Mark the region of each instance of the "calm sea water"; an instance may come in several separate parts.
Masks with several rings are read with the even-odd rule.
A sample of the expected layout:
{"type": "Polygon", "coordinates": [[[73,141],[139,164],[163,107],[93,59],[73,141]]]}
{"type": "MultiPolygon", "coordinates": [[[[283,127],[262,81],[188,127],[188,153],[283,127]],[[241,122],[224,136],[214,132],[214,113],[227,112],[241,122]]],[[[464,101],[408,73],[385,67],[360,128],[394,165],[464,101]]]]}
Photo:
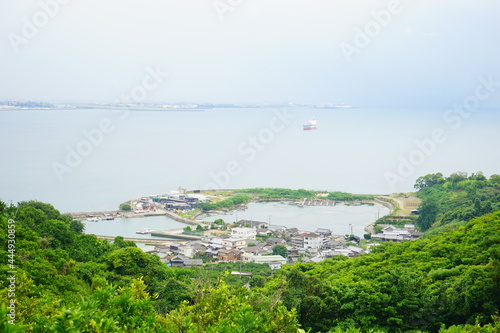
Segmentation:
{"type": "Polygon", "coordinates": [[[371,205],[349,206],[345,205],[327,206],[300,206],[296,204],[284,202],[270,202],[264,203],[254,202],[247,205],[247,210],[240,210],[226,214],[221,215],[215,214],[208,214],[200,216],[199,218],[206,221],[214,221],[217,219],[222,219],[229,224],[242,219],[266,222],[276,226],[284,226],[288,228],[297,228],[301,230],[314,232],[318,228],[326,228],[332,230],[333,233],[342,235],[351,234],[351,226],[353,234],[362,236],[365,232],[364,227],[373,222],[380,216],[381,217],[389,213],[389,209],[385,207],[376,205],[371,205]]]}
{"type": "Polygon", "coordinates": [[[151,216],[153,217],[135,218],[117,218],[113,220],[103,220],[96,222],[90,222],[85,220],[81,221],[85,224],[85,233],[107,236],[120,236],[134,238],[155,239],[159,237],[153,237],[149,234],[137,234],[136,232],[146,229],[158,231],[162,231],[186,227],[187,225],[165,216],[151,216]]]}
{"type": "MultiPolygon", "coordinates": [[[[348,206],[344,205],[328,206],[301,206],[285,202],[271,202],[267,203],[253,202],[247,205],[248,209],[235,211],[223,215],[211,214],[202,215],[197,218],[204,221],[213,221],[221,217],[226,223],[232,223],[242,219],[270,222],[274,225],[286,226],[288,228],[296,228],[307,231],[314,231],[318,228],[327,228],[338,234],[351,234],[351,227],[354,234],[362,236],[364,232],[364,227],[376,220],[378,216],[386,215],[389,211],[386,207],[373,205],[348,206]]],[[[94,222],[84,221],[86,233],[109,236],[119,236],[136,238],[153,239],[157,238],[148,234],[144,235],[135,233],[144,229],[160,231],[178,228],[184,228],[186,225],[165,216],[157,216],[141,218],[119,218],[114,220],[94,222]]]]}
{"type": "Polygon", "coordinates": [[[8,202],[35,199],[50,203],[63,212],[115,209],[124,201],[146,195],[166,193],[179,188],[200,189],[218,184],[226,188],[267,187],[282,187],[378,194],[412,190],[416,178],[431,172],[442,172],[446,175],[456,171],[476,172],[482,170],[487,176],[499,172],[500,157],[498,153],[500,114],[497,110],[478,110],[459,122],[444,119],[445,110],[349,109],[343,110],[294,108],[286,109],[256,109],[210,109],[203,112],[133,112],[127,113],[100,110],[0,111],[0,198],[8,202]],[[437,128],[441,130],[447,140],[420,149],[416,142],[427,142],[437,128]],[[302,131],[302,124],[313,117],[318,120],[318,130],[302,131]],[[387,173],[399,177],[395,183],[387,180],[387,173]],[[409,168],[400,166],[411,157],[413,161],[409,168]],[[73,151],[80,152],[79,157],[75,157],[73,151]],[[427,152],[418,154],[419,149],[427,152]]]}

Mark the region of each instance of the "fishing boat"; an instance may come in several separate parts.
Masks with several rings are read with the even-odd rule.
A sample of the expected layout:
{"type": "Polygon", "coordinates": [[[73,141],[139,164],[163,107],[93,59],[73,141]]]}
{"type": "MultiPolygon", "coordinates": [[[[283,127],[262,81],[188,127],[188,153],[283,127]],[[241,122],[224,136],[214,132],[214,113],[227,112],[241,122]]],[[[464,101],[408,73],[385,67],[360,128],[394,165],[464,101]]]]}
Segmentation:
{"type": "Polygon", "coordinates": [[[317,129],[317,121],[313,118],[314,119],[310,120],[304,124],[303,125],[303,130],[313,130],[317,129]]]}
{"type": "Polygon", "coordinates": [[[136,234],[149,234],[155,230],[153,230],[145,228],[141,231],[137,231],[136,234]]]}

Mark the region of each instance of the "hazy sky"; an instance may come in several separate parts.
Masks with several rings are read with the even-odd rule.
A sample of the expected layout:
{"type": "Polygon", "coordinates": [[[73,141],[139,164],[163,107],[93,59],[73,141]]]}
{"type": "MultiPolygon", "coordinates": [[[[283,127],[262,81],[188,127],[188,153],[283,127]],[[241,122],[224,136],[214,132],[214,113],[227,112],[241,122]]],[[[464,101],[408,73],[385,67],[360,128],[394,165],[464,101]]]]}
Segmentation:
{"type": "MultiPolygon", "coordinates": [[[[357,0],[175,0],[1,0],[0,5],[0,99],[62,101],[92,101],[113,102],[143,83],[150,67],[170,74],[149,91],[145,101],[254,103],[279,102],[310,103],[343,103],[361,106],[449,107],[473,93],[480,76],[492,75],[493,80],[500,82],[500,2],[496,0],[411,0],[357,0]]],[[[500,107],[500,93],[496,93],[481,106],[500,107]]]]}

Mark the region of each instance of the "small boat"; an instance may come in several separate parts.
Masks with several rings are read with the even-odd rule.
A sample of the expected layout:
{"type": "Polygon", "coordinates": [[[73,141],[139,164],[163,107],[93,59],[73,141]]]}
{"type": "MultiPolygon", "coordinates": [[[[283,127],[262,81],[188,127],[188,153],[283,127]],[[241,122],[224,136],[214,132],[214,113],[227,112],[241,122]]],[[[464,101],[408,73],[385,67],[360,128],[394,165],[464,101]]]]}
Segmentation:
{"type": "Polygon", "coordinates": [[[149,234],[155,230],[153,230],[145,228],[141,231],[137,231],[136,234],[149,234]]]}
{"type": "Polygon", "coordinates": [[[86,219],[87,221],[92,222],[97,222],[101,220],[102,219],[97,217],[94,217],[86,219]]]}
{"type": "Polygon", "coordinates": [[[303,130],[313,130],[317,129],[317,122],[313,117],[313,119],[307,122],[303,125],[303,130]]]}

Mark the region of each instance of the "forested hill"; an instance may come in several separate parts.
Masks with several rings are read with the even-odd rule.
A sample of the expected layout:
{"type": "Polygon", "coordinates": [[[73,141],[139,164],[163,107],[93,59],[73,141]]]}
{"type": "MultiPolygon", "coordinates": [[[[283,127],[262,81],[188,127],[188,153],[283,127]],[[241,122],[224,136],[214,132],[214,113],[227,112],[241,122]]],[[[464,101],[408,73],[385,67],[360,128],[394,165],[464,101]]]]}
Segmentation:
{"type": "Polygon", "coordinates": [[[421,230],[429,234],[434,234],[445,230],[449,230],[461,225],[464,225],[473,218],[496,211],[500,209],[500,175],[493,175],[488,179],[480,172],[469,176],[465,173],[461,172],[456,172],[447,177],[440,173],[426,175],[417,179],[415,187],[418,191],[416,195],[422,199],[422,203],[419,209],[420,213],[417,223],[421,230]]]}
{"type": "Polygon", "coordinates": [[[354,326],[364,332],[374,328],[390,331],[428,330],[435,332],[443,325],[447,326],[469,323],[488,323],[497,315],[500,308],[500,211],[474,219],[465,226],[437,235],[405,243],[389,243],[376,247],[371,254],[352,259],[348,259],[340,256],[317,264],[298,264],[282,270],[264,287],[269,291],[281,290],[283,303],[289,308],[297,308],[300,323],[314,332],[326,332],[333,327],[337,327],[340,333],[354,326]]]}
{"type": "Polygon", "coordinates": [[[0,202],[2,277],[0,331],[13,332],[17,329],[27,332],[283,332],[424,332],[499,332],[498,312],[500,307],[500,213],[496,196],[487,196],[481,201],[483,191],[497,191],[494,179],[467,181],[486,181],[486,185],[476,190],[451,189],[447,179],[433,184],[432,178],[419,192],[423,199],[422,212],[427,198],[436,193],[448,193],[448,199],[438,199],[431,230],[455,211],[461,213],[445,225],[466,225],[406,243],[387,243],[374,248],[373,253],[355,258],[336,257],[317,264],[299,264],[283,268],[271,276],[256,269],[251,281],[251,290],[241,287],[241,280],[221,271],[227,263],[194,269],[172,268],[162,263],[157,256],[143,252],[132,243],[117,237],[113,244],[83,233],[83,224],[61,214],[51,205],[33,201],[24,202],[10,207],[0,202]],[[467,191],[479,198],[479,205],[471,197],[461,198],[467,191]],[[468,223],[464,217],[465,212],[473,212],[468,223]],[[458,205],[452,198],[462,199],[464,205],[458,205]],[[481,215],[491,205],[492,213],[481,215]]]}

